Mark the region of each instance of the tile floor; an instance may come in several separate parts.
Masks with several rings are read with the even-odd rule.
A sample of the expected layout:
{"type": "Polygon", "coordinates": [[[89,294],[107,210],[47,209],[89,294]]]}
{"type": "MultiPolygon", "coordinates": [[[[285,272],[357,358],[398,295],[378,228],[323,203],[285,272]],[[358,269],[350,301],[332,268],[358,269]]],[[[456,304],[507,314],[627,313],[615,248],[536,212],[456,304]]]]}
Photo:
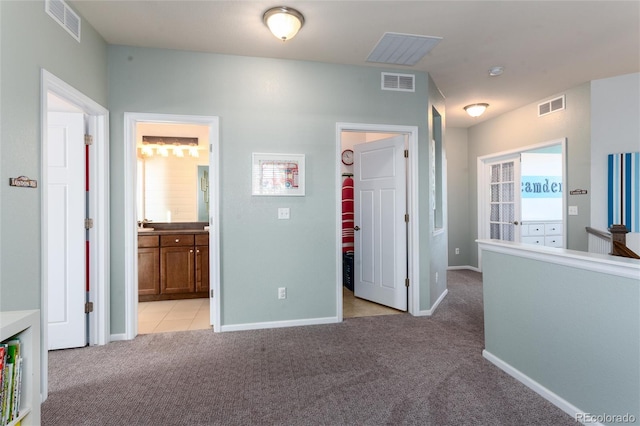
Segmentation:
{"type": "Polygon", "coordinates": [[[343,288],[343,318],[347,318],[371,316],[384,315],[401,314],[406,312],[401,311],[371,302],[361,299],[355,297],[353,292],[344,287],[343,288]]]}
{"type": "Polygon", "coordinates": [[[159,333],[173,331],[179,331],[205,329],[212,328],[209,324],[209,298],[193,299],[173,300],[150,302],[140,302],[138,305],[138,333],[142,334],[159,333]]]}
{"type": "MultiPolygon", "coordinates": [[[[141,302],[138,306],[138,334],[146,334],[189,330],[208,329],[212,327],[209,323],[209,298],[174,300],[151,302],[141,302]]],[[[343,318],[359,317],[381,315],[400,314],[404,312],[356,298],[353,292],[343,287],[343,318]]]]}

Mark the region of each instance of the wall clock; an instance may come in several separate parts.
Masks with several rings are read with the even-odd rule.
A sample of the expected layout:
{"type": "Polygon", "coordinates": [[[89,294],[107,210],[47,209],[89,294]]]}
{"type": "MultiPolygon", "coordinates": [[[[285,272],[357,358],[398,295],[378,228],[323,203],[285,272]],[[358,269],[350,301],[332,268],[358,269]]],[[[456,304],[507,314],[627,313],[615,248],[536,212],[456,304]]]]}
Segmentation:
{"type": "Polygon", "coordinates": [[[342,151],[342,160],[343,164],[348,165],[352,165],[354,161],[354,154],[353,150],[349,149],[345,149],[347,150],[342,151]]]}

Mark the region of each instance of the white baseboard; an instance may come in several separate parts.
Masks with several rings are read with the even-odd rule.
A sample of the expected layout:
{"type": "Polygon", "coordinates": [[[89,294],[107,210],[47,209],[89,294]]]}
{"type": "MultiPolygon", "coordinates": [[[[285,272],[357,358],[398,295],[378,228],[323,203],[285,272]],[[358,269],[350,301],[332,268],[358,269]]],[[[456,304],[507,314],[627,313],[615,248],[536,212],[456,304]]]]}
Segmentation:
{"type": "MultiPolygon", "coordinates": [[[[483,357],[508,374],[565,412],[578,422],[579,415],[586,419],[589,415],[555,393],[521,372],[486,350],[482,350],[483,357]]],[[[589,422],[588,425],[602,425],[602,423],[593,422],[589,422]]]]}
{"type": "Polygon", "coordinates": [[[422,310],[418,312],[415,316],[432,316],[438,306],[446,296],[448,293],[448,289],[445,289],[444,291],[432,306],[430,309],[426,310],[422,310]]]}
{"type": "Polygon", "coordinates": [[[472,266],[468,265],[462,265],[458,266],[448,266],[447,270],[471,270],[477,272],[481,272],[481,270],[477,267],[472,266]]]}
{"type": "Polygon", "coordinates": [[[126,336],[126,333],[121,333],[119,334],[111,334],[110,337],[110,342],[116,341],[120,341],[129,340],[126,336]]]}
{"type": "Polygon", "coordinates": [[[337,317],[328,317],[324,318],[318,318],[298,320],[277,321],[269,322],[251,323],[228,325],[221,325],[221,332],[263,329],[277,328],[301,326],[327,324],[334,323],[338,323],[339,321],[337,317]]]}

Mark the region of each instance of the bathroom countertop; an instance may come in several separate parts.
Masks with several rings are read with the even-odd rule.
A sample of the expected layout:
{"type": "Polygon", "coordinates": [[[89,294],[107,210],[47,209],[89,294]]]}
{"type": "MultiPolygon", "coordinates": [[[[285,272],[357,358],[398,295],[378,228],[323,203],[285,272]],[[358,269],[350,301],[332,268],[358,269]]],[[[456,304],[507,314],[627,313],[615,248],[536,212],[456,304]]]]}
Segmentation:
{"type": "Polygon", "coordinates": [[[138,236],[153,235],[167,235],[188,234],[208,234],[210,230],[200,229],[173,229],[169,230],[157,229],[146,231],[138,231],[138,236]]]}

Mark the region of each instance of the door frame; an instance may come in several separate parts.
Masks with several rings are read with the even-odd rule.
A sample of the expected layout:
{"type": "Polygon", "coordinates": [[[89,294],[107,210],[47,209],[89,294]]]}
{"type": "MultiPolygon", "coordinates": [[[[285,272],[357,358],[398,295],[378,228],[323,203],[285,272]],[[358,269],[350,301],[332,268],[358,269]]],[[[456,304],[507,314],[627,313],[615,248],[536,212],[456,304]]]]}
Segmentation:
{"type": "Polygon", "coordinates": [[[209,238],[210,290],[209,299],[214,299],[212,308],[210,312],[210,319],[215,332],[219,332],[221,325],[220,262],[219,182],[220,165],[219,160],[219,116],[205,116],[149,113],[136,113],[124,112],[124,212],[125,260],[124,264],[125,280],[125,332],[124,339],[129,340],[134,339],[138,333],[138,298],[137,285],[138,269],[137,252],[138,248],[137,233],[136,203],[137,189],[137,162],[136,127],[138,122],[170,124],[190,124],[207,125],[209,129],[209,179],[210,197],[209,238]]]}
{"type": "MultiPolygon", "coordinates": [[[[40,187],[41,199],[41,367],[46,373],[48,366],[48,278],[47,274],[49,258],[48,253],[48,228],[46,218],[49,212],[48,199],[48,121],[47,114],[49,109],[48,94],[53,94],[83,111],[88,121],[88,129],[93,138],[92,149],[89,149],[89,179],[95,183],[89,194],[89,210],[94,221],[94,227],[89,230],[89,242],[90,252],[89,263],[90,273],[89,278],[91,283],[89,297],[94,306],[94,310],[89,316],[89,345],[104,345],[109,342],[110,332],[109,300],[110,288],[110,256],[109,175],[109,111],[42,67],[41,72],[41,171],[41,182],[40,187]]],[[[43,401],[48,397],[48,374],[41,374],[41,392],[43,401]]]]}
{"type": "MultiPolygon", "coordinates": [[[[487,164],[496,162],[518,154],[532,150],[543,148],[555,145],[561,145],[562,165],[562,185],[564,189],[562,194],[563,214],[563,242],[565,248],[567,243],[567,192],[568,188],[567,183],[567,174],[566,137],[508,150],[477,157],[477,214],[478,218],[477,227],[477,239],[485,239],[487,228],[488,219],[485,206],[489,199],[487,175],[485,171],[487,164]]],[[[478,245],[478,271],[482,273],[482,251],[478,245]]]]}
{"type": "Polygon", "coordinates": [[[408,212],[410,219],[408,224],[407,245],[408,276],[410,283],[408,294],[408,312],[413,316],[419,315],[420,288],[419,267],[419,253],[418,193],[418,126],[411,126],[376,124],[350,123],[338,122],[336,126],[335,173],[336,215],[335,219],[336,255],[336,310],[338,322],[343,322],[342,244],[342,213],[341,209],[342,203],[341,197],[342,191],[341,160],[341,133],[346,132],[377,133],[393,133],[406,135],[409,154],[407,165],[407,196],[408,212]]]}

